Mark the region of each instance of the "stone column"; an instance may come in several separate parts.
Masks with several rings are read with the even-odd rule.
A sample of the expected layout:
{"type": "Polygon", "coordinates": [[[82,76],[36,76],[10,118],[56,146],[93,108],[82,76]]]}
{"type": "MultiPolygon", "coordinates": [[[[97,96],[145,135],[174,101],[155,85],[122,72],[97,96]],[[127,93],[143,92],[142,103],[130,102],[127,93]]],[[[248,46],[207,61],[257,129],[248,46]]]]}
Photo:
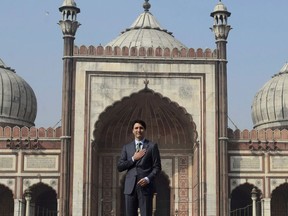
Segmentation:
{"type": "Polygon", "coordinates": [[[24,206],[23,208],[24,204],[24,201],[20,199],[14,199],[14,215],[24,215],[24,206]]]}
{"type": "Polygon", "coordinates": [[[228,212],[230,215],[231,207],[231,198],[229,198],[228,201],[228,212]]]}
{"type": "Polygon", "coordinates": [[[30,216],[30,204],[31,204],[30,202],[32,198],[31,194],[31,190],[28,188],[25,192],[26,207],[26,209],[25,216],[30,216]]]}
{"type": "Polygon", "coordinates": [[[252,216],[257,216],[257,209],[256,211],[257,205],[256,207],[257,193],[256,188],[253,188],[251,193],[252,205],[252,216]]]}
{"type": "Polygon", "coordinates": [[[262,206],[261,210],[262,209],[261,215],[264,216],[271,216],[271,199],[269,198],[263,198],[261,201],[262,206]]]}
{"type": "Polygon", "coordinates": [[[153,208],[152,206],[153,210],[153,216],[155,216],[156,209],[157,201],[156,203],[157,193],[154,193],[153,196],[153,208]]]}

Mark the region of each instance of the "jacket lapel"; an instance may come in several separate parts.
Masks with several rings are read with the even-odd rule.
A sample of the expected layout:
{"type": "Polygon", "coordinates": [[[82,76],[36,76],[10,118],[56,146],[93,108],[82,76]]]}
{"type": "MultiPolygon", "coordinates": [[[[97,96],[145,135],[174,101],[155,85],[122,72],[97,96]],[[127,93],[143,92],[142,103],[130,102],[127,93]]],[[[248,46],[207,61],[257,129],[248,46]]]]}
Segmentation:
{"type": "Polygon", "coordinates": [[[149,140],[145,139],[143,144],[143,148],[148,149],[149,145],[149,140]]]}
{"type": "Polygon", "coordinates": [[[132,141],[129,146],[129,149],[128,150],[131,155],[135,155],[134,154],[136,150],[135,142],[133,141],[132,141]]]}

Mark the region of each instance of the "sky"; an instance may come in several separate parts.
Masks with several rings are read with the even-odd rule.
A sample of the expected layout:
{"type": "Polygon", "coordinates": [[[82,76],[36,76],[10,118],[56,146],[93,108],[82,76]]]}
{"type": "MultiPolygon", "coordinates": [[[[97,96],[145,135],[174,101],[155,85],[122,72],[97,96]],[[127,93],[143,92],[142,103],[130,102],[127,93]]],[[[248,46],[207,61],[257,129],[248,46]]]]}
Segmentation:
{"type": "MultiPolygon", "coordinates": [[[[270,1],[266,0],[222,0],[231,14],[228,21],[232,28],[229,34],[227,47],[228,69],[228,103],[229,127],[233,129],[252,129],[251,107],[254,96],[260,89],[274,74],[279,72],[282,67],[288,60],[288,16],[287,12],[288,4],[287,0],[270,1]]],[[[0,27],[0,58],[30,85],[36,94],[38,110],[35,122],[36,127],[55,127],[61,124],[62,71],[63,67],[62,61],[63,45],[62,33],[58,23],[62,18],[59,8],[64,0],[1,0],[0,27]]],[[[214,35],[209,28],[213,25],[213,19],[210,15],[219,0],[150,0],[151,7],[150,11],[156,18],[162,27],[171,31],[176,38],[190,48],[216,49],[214,35]]],[[[87,1],[74,0],[81,11],[77,18],[81,25],[76,33],[75,45],[104,45],[118,36],[120,32],[128,28],[143,11],[144,0],[123,0],[87,1]]]]}

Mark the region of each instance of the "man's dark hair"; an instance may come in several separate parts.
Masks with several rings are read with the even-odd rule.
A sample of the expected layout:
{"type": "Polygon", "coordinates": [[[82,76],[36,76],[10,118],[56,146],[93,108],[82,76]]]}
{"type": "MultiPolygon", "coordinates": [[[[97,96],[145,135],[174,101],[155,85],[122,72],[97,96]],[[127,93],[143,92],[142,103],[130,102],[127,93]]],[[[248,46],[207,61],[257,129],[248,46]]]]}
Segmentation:
{"type": "Polygon", "coordinates": [[[138,120],[134,120],[131,125],[132,129],[133,129],[135,124],[137,123],[143,126],[146,131],[146,124],[143,120],[137,119],[138,120]]]}

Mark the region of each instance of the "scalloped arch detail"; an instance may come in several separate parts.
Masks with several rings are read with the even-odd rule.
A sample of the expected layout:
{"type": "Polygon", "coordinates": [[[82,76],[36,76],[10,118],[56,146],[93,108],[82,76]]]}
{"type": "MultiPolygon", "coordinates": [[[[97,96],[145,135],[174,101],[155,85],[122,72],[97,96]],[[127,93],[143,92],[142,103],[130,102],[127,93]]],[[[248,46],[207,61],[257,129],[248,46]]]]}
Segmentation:
{"type": "Polygon", "coordinates": [[[191,115],[187,113],[186,109],[173,102],[168,98],[161,95],[148,88],[146,88],[128,96],[106,108],[104,112],[100,114],[99,119],[94,126],[94,142],[98,148],[104,149],[121,148],[123,144],[133,141],[131,122],[135,119],[143,119],[147,125],[147,130],[146,135],[148,139],[158,143],[160,149],[191,149],[197,138],[196,126],[191,115]]]}
{"type": "Polygon", "coordinates": [[[272,189],[270,197],[273,198],[271,197],[275,196],[276,193],[282,190],[282,191],[286,191],[282,189],[286,189],[287,191],[288,187],[288,183],[286,182],[281,182],[280,184],[276,182],[277,186],[276,186],[272,189]]]}
{"type": "Polygon", "coordinates": [[[56,194],[54,195],[57,197],[58,195],[56,190],[50,185],[44,182],[39,182],[41,181],[37,182],[36,182],[32,184],[29,188],[30,188],[32,192],[37,193],[35,194],[39,193],[39,189],[43,192],[51,191],[56,194]]]}
{"type": "Polygon", "coordinates": [[[0,189],[3,193],[3,190],[7,190],[7,191],[11,192],[11,193],[14,197],[14,191],[10,189],[12,188],[9,188],[9,186],[3,183],[3,182],[1,183],[0,184],[0,189]]]}
{"type": "Polygon", "coordinates": [[[233,193],[234,193],[238,190],[242,188],[248,188],[246,187],[256,188],[257,192],[260,194],[264,193],[263,192],[259,187],[254,184],[250,182],[249,183],[249,178],[245,183],[241,183],[234,187],[230,194],[230,199],[233,193]]]}

